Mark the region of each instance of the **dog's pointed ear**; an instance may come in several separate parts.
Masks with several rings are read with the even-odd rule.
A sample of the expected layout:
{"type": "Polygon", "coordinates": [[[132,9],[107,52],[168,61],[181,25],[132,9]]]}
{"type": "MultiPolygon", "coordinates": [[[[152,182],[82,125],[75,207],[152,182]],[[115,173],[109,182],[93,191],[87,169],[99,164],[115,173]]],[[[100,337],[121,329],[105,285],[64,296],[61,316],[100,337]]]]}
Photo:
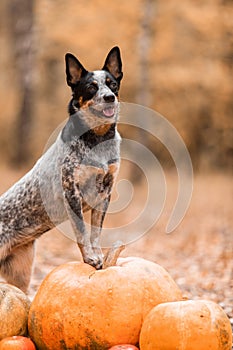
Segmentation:
{"type": "Polygon", "coordinates": [[[122,64],[119,47],[115,46],[117,47],[113,47],[108,54],[103,67],[102,70],[104,70],[110,72],[119,83],[123,76],[122,69],[122,64]]]}
{"type": "Polygon", "coordinates": [[[78,82],[80,81],[81,77],[83,77],[86,73],[87,75],[87,71],[78,60],[75,56],[70,53],[67,53],[65,56],[66,68],[66,76],[67,84],[72,87],[78,82]]]}

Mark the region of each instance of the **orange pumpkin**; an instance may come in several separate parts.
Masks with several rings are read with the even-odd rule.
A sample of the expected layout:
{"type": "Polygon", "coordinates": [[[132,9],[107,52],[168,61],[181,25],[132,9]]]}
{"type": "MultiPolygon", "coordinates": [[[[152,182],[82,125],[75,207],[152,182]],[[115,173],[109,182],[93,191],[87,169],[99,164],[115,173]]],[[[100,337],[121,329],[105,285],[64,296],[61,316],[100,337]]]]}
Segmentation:
{"type": "Polygon", "coordinates": [[[44,349],[63,349],[67,348],[106,349],[117,344],[137,344],[139,340],[139,335],[143,319],[152,308],[159,303],[181,299],[181,292],[169,274],[160,266],[152,262],[138,258],[119,258],[116,266],[112,266],[102,270],[96,270],[90,265],[79,262],[73,262],[62,265],[51,272],[45,279],[39,289],[31,305],[29,316],[29,334],[38,347],[44,349]]]}
{"type": "Polygon", "coordinates": [[[0,343],[0,350],[36,350],[35,346],[32,341],[28,338],[21,336],[11,336],[13,337],[8,337],[1,340],[0,343]]]}
{"type": "Polygon", "coordinates": [[[116,345],[110,348],[109,350],[139,350],[136,346],[128,344],[123,344],[121,345],[116,345]]]}
{"type": "Polygon", "coordinates": [[[7,337],[15,335],[25,335],[27,331],[27,325],[28,313],[30,305],[30,301],[28,297],[19,289],[11,285],[4,283],[0,283],[0,340],[7,337]]]}
{"type": "Polygon", "coordinates": [[[152,309],[145,319],[141,330],[140,339],[140,350],[175,350],[179,349],[186,350],[231,350],[232,338],[232,333],[229,319],[220,306],[213,302],[204,300],[171,302],[161,304],[152,309]]]}

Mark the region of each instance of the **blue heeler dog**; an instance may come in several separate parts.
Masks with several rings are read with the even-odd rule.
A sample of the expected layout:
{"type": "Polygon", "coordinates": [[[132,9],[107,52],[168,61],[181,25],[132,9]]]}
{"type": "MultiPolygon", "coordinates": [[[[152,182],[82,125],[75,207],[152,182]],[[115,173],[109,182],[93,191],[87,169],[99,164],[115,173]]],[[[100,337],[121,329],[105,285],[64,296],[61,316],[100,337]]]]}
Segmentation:
{"type": "Polygon", "coordinates": [[[108,54],[102,69],[90,72],[85,69],[75,56],[69,53],[65,55],[67,84],[72,88],[72,98],[69,104],[69,118],[53,145],[46,152],[29,172],[4,194],[0,198],[0,273],[5,280],[26,292],[30,281],[34,252],[34,245],[35,239],[55,226],[69,218],[84,261],[97,269],[101,269],[103,260],[100,244],[100,235],[103,222],[110,199],[113,183],[118,171],[120,158],[120,137],[116,127],[118,116],[118,92],[123,74],[119,47],[114,47],[108,54]],[[83,218],[83,213],[91,209],[91,233],[87,232],[83,218]]]}

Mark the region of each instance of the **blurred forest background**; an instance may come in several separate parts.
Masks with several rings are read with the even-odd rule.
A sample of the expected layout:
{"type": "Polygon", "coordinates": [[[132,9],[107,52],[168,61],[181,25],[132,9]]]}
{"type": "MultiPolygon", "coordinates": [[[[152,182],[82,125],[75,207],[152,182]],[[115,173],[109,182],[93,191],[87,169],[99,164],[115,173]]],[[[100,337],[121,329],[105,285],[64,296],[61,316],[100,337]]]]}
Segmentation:
{"type": "MultiPolygon", "coordinates": [[[[65,82],[64,63],[65,52],[73,52],[87,68],[91,70],[100,68],[110,48],[119,44],[122,53],[124,76],[121,92],[121,101],[138,103],[154,109],[167,118],[177,129],[183,138],[190,152],[195,170],[218,169],[225,171],[232,171],[233,147],[233,4],[231,0],[183,0],[136,0],[132,1],[80,0],[19,0],[1,0],[0,5],[0,103],[1,107],[0,122],[0,162],[16,166],[32,164],[42,152],[44,144],[55,127],[67,117],[66,107],[70,97],[70,92],[65,82]]],[[[160,145],[155,145],[161,161],[170,166],[170,161],[167,154],[160,145]]]]}

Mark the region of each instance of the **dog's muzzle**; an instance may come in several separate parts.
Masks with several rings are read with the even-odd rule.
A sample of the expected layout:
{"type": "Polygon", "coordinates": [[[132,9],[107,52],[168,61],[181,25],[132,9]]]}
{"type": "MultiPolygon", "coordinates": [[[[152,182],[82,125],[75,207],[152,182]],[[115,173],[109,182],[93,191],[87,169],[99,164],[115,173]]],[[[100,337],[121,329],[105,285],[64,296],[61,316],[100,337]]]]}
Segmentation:
{"type": "Polygon", "coordinates": [[[100,104],[97,106],[93,107],[93,105],[89,107],[91,113],[99,117],[106,118],[113,118],[116,114],[118,110],[118,102],[114,101],[113,103],[106,103],[100,104]]]}

